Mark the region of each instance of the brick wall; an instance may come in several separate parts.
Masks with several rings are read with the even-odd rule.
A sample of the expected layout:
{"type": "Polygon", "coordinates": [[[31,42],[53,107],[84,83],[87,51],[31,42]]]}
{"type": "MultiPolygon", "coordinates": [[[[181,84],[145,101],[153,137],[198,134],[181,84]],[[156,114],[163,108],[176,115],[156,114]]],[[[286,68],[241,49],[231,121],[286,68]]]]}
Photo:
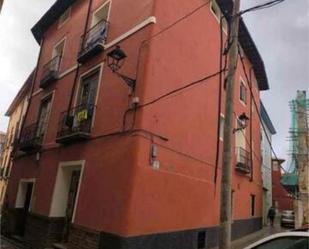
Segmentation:
{"type": "Polygon", "coordinates": [[[70,234],[69,238],[68,249],[98,249],[99,247],[100,235],[98,232],[87,229],[76,225],[72,225],[71,227],[70,234]]]}
{"type": "Polygon", "coordinates": [[[33,249],[41,249],[45,248],[50,247],[55,243],[61,241],[62,237],[63,230],[64,224],[64,218],[52,218],[39,215],[31,213],[27,216],[25,234],[24,238],[28,245],[33,249]]]}

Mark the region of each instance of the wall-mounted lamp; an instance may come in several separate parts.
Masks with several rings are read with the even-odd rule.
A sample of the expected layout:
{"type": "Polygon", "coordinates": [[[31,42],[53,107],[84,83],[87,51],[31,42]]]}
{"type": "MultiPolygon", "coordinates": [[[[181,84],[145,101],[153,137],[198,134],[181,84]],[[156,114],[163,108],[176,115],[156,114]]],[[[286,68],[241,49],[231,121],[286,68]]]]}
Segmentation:
{"type": "Polygon", "coordinates": [[[237,128],[234,129],[233,132],[234,133],[238,131],[244,130],[248,125],[248,121],[250,120],[245,113],[242,113],[239,117],[238,115],[237,122],[237,128]]]}
{"type": "Polygon", "coordinates": [[[112,51],[107,54],[107,60],[108,66],[113,72],[114,73],[124,80],[125,82],[129,87],[133,89],[135,88],[136,80],[122,74],[118,72],[124,64],[127,57],[127,56],[124,51],[119,47],[121,46],[116,46],[112,51]]]}

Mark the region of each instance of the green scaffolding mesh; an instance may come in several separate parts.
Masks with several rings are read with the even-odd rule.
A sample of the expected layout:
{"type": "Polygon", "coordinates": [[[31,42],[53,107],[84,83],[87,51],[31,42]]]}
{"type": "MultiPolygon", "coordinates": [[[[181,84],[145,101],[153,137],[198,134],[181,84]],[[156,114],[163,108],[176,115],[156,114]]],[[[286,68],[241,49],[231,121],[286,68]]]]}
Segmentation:
{"type": "Polygon", "coordinates": [[[299,152],[298,147],[298,138],[301,132],[298,127],[298,123],[299,115],[298,111],[300,106],[308,113],[309,102],[306,98],[306,93],[304,92],[300,94],[299,93],[297,99],[290,101],[291,113],[291,120],[290,135],[289,140],[290,142],[289,147],[290,153],[289,158],[287,164],[288,168],[287,169],[287,173],[283,174],[281,179],[281,183],[288,192],[296,196],[298,192],[298,176],[297,157],[299,152]]]}

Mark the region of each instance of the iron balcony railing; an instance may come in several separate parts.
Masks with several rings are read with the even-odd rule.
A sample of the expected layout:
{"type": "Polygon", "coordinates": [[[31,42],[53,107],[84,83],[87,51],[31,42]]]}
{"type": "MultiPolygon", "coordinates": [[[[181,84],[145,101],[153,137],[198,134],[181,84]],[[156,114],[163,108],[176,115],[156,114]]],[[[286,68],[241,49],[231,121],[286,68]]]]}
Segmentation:
{"type": "Polygon", "coordinates": [[[43,125],[39,126],[39,123],[34,123],[24,128],[21,134],[20,140],[19,143],[19,149],[25,152],[26,152],[38,149],[41,147],[42,142],[44,134],[42,130],[43,130],[43,125]]]}
{"type": "Polygon", "coordinates": [[[247,174],[251,172],[251,161],[250,152],[246,151],[246,150],[240,147],[237,147],[236,150],[236,170],[247,174]]]}
{"type": "Polygon", "coordinates": [[[88,57],[93,56],[97,54],[102,51],[104,50],[103,45],[106,43],[108,30],[108,23],[106,20],[102,20],[93,27],[86,32],[86,34],[81,37],[81,43],[80,50],[78,55],[79,59],[78,57],[79,62],[81,62],[85,61],[88,57]]]}
{"type": "Polygon", "coordinates": [[[61,56],[56,56],[46,64],[43,66],[43,70],[42,75],[41,82],[40,86],[44,88],[45,87],[52,81],[57,79],[58,77],[60,65],[61,60],[61,56]]]}
{"type": "Polygon", "coordinates": [[[57,143],[69,143],[76,140],[86,139],[90,137],[91,130],[93,117],[95,108],[95,105],[91,104],[82,104],[73,108],[68,111],[61,113],[58,127],[57,138],[57,143]]]}

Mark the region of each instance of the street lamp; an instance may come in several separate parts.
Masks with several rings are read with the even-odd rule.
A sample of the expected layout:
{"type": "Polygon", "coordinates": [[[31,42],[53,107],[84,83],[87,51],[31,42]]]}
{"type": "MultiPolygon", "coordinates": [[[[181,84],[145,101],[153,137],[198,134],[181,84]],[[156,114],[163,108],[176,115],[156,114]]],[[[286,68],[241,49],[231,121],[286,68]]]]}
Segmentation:
{"type": "Polygon", "coordinates": [[[237,133],[235,132],[243,130],[247,127],[248,127],[248,121],[250,120],[249,117],[247,117],[246,113],[242,113],[241,115],[237,117],[237,125],[238,127],[233,130],[233,133],[237,133]]]}
{"type": "Polygon", "coordinates": [[[122,79],[129,87],[133,89],[135,88],[136,80],[129,77],[118,72],[122,67],[124,64],[127,57],[126,53],[119,47],[121,46],[116,46],[114,49],[107,54],[107,60],[108,66],[112,71],[114,73],[122,79]]]}

